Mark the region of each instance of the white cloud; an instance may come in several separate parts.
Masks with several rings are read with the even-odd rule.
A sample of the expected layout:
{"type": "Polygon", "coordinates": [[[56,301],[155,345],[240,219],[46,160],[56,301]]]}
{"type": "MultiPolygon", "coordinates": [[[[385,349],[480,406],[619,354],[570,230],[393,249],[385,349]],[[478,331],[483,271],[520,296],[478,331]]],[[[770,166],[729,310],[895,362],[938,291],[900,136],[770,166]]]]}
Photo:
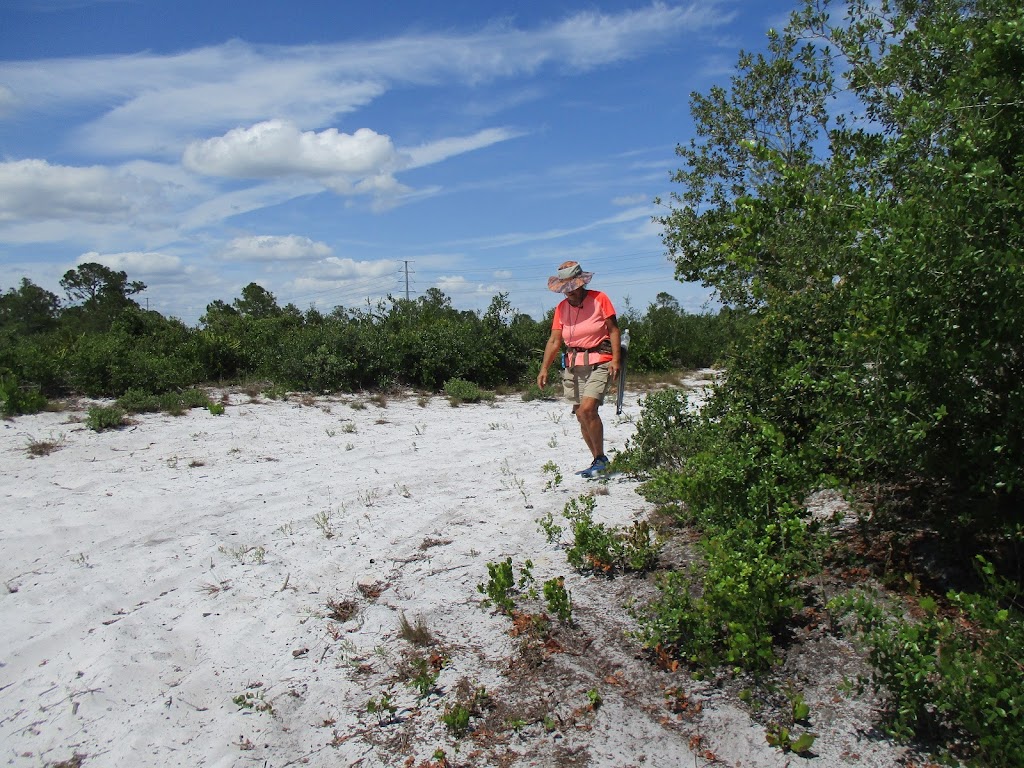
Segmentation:
{"type": "Polygon", "coordinates": [[[0,163],[0,221],[73,218],[92,219],[127,216],[138,206],[143,184],[138,179],[119,175],[107,168],[99,166],[79,167],[53,165],[43,160],[32,159],[0,163]]]}
{"type": "Polygon", "coordinates": [[[10,112],[13,112],[16,106],[16,100],[13,92],[7,87],[0,83],[0,117],[10,112]]]}
{"type": "Polygon", "coordinates": [[[183,268],[181,259],[177,256],[156,252],[132,252],[101,254],[97,252],[89,252],[81,255],[76,261],[77,265],[88,263],[98,263],[113,270],[126,272],[130,278],[152,276],[162,276],[175,275],[181,272],[183,268]]]}
{"type": "Polygon", "coordinates": [[[624,230],[620,235],[623,240],[652,240],[660,244],[661,242],[661,237],[664,233],[664,227],[652,217],[638,223],[631,229],[624,230]]]}
{"type": "Polygon", "coordinates": [[[715,2],[695,3],[688,6],[670,6],[658,1],[648,7],[615,15],[592,12],[584,12],[574,15],[552,28],[547,34],[552,48],[559,51],[561,57],[576,68],[589,69],[602,64],[631,57],[643,52],[656,42],[676,38],[681,30],[712,27],[730,20],[734,14],[722,14],[715,2]]]}
{"type": "Polygon", "coordinates": [[[307,70],[303,67],[289,78],[286,73],[262,71],[225,82],[189,84],[154,93],[144,92],[82,129],[78,135],[83,148],[96,153],[176,153],[185,137],[228,125],[259,120],[269,114],[287,113],[291,119],[307,125],[322,124],[367,104],[385,91],[380,85],[371,83],[345,83],[318,89],[314,83],[302,82],[307,70]],[[310,99],[299,104],[293,99],[296,90],[306,94],[310,99]]]}
{"type": "Polygon", "coordinates": [[[530,30],[503,25],[469,33],[413,34],[377,41],[295,46],[259,46],[236,41],[171,55],[141,54],[0,63],[0,82],[5,83],[0,102],[10,110],[95,109],[100,114],[76,134],[81,147],[98,154],[176,154],[200,136],[273,117],[307,128],[325,125],[366,105],[398,85],[476,84],[515,76],[532,75],[545,65],[585,70],[647,53],[652,47],[679,39],[680,32],[711,29],[730,20],[735,14],[722,12],[720,3],[710,2],[675,7],[658,2],[640,9],[617,14],[590,12],[576,14],[558,23],[530,30]]]}
{"type": "Polygon", "coordinates": [[[191,144],[186,150],[183,159],[186,167],[203,174],[239,178],[269,178],[287,175],[300,175],[316,177],[328,177],[337,175],[361,177],[374,174],[394,164],[395,151],[390,139],[367,128],[360,128],[353,134],[342,133],[333,128],[320,132],[302,131],[293,123],[280,120],[270,120],[245,128],[234,129],[223,136],[191,144]]]}
{"type": "Polygon", "coordinates": [[[344,177],[338,176],[325,180],[325,186],[340,195],[370,194],[380,199],[394,200],[398,196],[413,192],[410,188],[400,183],[388,173],[382,172],[362,179],[355,183],[344,177]]]}
{"type": "MultiPolygon", "coordinates": [[[[223,136],[193,143],[184,151],[183,162],[187,168],[206,175],[232,178],[304,181],[315,186],[316,191],[327,189],[341,196],[365,195],[374,198],[374,209],[381,210],[435,193],[436,188],[418,192],[399,182],[393,174],[398,171],[437,163],[455,155],[476,150],[519,136],[519,132],[503,128],[486,129],[468,136],[442,139],[405,150],[396,150],[389,137],[363,127],[350,134],[332,128],[318,132],[300,130],[293,122],[273,120],[230,131],[223,136]]],[[[228,194],[231,200],[218,200],[211,209],[187,217],[192,222],[229,215],[259,206],[263,193],[251,191],[228,194]]],[[[287,197],[293,197],[302,192],[277,189],[287,197]]]]}
{"type": "MultiPolygon", "coordinates": [[[[237,41],[168,55],[151,53],[0,62],[0,114],[14,133],[37,132],[21,151],[50,159],[0,161],[0,245],[57,242],[66,258],[82,252],[149,257],[172,250],[197,269],[220,264],[218,244],[241,232],[294,232],[294,224],[270,225],[274,221],[295,221],[306,201],[284,204],[307,196],[314,216],[357,215],[368,205],[377,210],[429,197],[509,185],[537,186],[541,195],[564,196],[564,187],[538,183],[537,173],[526,166],[510,177],[481,165],[472,181],[460,183],[458,174],[402,173],[524,135],[515,127],[485,127],[478,116],[538,98],[552,88],[552,74],[595,67],[678,45],[683,34],[725,21],[719,2],[677,7],[655,3],[630,12],[586,13],[529,28],[506,23],[479,30],[402,35],[378,40],[290,46],[258,45],[237,41]],[[371,121],[353,121],[349,115],[391,91],[371,121]],[[228,236],[212,228],[234,216],[238,227],[228,236]],[[98,156],[132,161],[109,167],[94,165],[98,156]],[[260,225],[252,212],[277,206],[260,225]],[[449,89],[504,80],[501,87],[449,89]],[[407,98],[416,111],[391,112],[407,98]],[[332,199],[324,190],[348,199],[332,199]]],[[[327,245],[306,242],[313,249],[300,258],[303,243],[277,244],[284,268],[266,270],[288,280],[319,272],[371,269],[333,258],[327,245]],[[307,258],[298,275],[290,267],[307,258]]],[[[488,248],[506,244],[551,242],[552,248],[607,221],[574,226],[579,219],[566,215],[546,231],[522,218],[519,231],[491,240],[461,240],[488,248]]],[[[422,260],[420,255],[370,242],[361,254],[404,253],[422,260]]],[[[606,197],[638,186],[616,183],[606,197]]],[[[352,232],[350,241],[374,241],[374,236],[352,232]]],[[[211,290],[189,273],[198,294],[211,290]]],[[[530,131],[546,129],[528,116],[530,131]]],[[[579,189],[592,187],[591,179],[581,179],[579,189]]]]}
{"type": "Polygon", "coordinates": [[[397,274],[397,264],[394,260],[358,261],[348,258],[329,257],[318,263],[312,271],[317,278],[324,280],[346,281],[391,276],[397,274]]]}
{"type": "Polygon", "coordinates": [[[278,236],[263,235],[236,238],[229,242],[222,254],[223,259],[234,261],[260,262],[295,261],[306,261],[326,258],[332,255],[332,249],[326,244],[314,241],[306,237],[296,235],[278,236]]]}
{"type": "Polygon", "coordinates": [[[398,263],[393,260],[369,260],[359,261],[348,258],[329,257],[310,266],[304,275],[300,275],[287,284],[285,291],[292,301],[304,305],[310,302],[319,307],[326,308],[363,303],[369,297],[373,302],[401,289],[397,283],[398,263]]]}
{"type": "Polygon", "coordinates": [[[302,131],[293,123],[272,119],[247,128],[237,128],[220,137],[192,143],[185,151],[183,161],[187,168],[210,176],[269,179],[292,176],[314,179],[339,195],[367,194],[372,196],[393,198],[413,192],[394,178],[393,172],[438,163],[450,157],[482,148],[523,134],[504,128],[485,129],[469,136],[446,138],[397,152],[389,137],[363,127],[350,134],[332,128],[320,132],[302,131]]]}
{"type": "Polygon", "coordinates": [[[656,208],[649,204],[644,205],[634,206],[626,209],[619,213],[612,216],[597,220],[592,226],[601,226],[609,224],[615,224],[624,223],[641,219],[648,219],[657,212],[656,208]]]}
{"type": "Polygon", "coordinates": [[[495,285],[485,285],[468,281],[465,277],[457,275],[443,276],[434,281],[434,286],[452,298],[470,296],[492,296],[500,291],[500,287],[495,285]]]}
{"type": "Polygon", "coordinates": [[[180,226],[180,211],[213,191],[179,167],[145,161],[134,161],[118,167],[55,165],[39,158],[0,163],[0,242],[48,242],[74,240],[89,248],[112,250],[125,247],[150,248],[174,235],[180,226]]]}

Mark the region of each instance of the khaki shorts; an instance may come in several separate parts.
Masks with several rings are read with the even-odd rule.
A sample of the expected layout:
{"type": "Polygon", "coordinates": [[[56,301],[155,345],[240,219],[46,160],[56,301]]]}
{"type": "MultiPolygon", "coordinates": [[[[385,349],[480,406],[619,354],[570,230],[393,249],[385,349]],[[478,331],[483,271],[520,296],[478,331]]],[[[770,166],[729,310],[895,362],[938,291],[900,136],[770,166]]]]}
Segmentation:
{"type": "Polygon", "coordinates": [[[594,366],[580,366],[564,369],[562,373],[563,395],[578,406],[584,397],[595,399],[599,404],[603,404],[605,394],[609,385],[609,374],[608,363],[604,363],[594,366]]]}

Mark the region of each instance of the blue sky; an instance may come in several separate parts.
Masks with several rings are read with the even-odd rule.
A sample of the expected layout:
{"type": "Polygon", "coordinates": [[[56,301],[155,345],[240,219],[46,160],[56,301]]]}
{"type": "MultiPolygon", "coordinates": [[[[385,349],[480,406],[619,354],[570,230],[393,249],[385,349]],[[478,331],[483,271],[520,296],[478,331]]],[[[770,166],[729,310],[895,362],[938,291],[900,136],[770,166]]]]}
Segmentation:
{"type": "Polygon", "coordinates": [[[705,288],[677,283],[661,242],[653,199],[671,194],[676,145],[692,138],[689,93],[726,83],[740,49],[763,50],[768,28],[783,26],[794,1],[729,0],[682,3],[448,0],[365,3],[292,0],[5,0],[0,7],[0,291],[17,286],[23,276],[64,298],[58,282],[65,271],[87,261],[100,262],[148,285],[140,303],[194,325],[212,300],[232,301],[252,281],[301,308],[359,307],[388,294],[404,296],[406,267],[411,296],[440,287],[459,309],[483,309],[497,292],[507,292],[514,308],[538,316],[556,303],[545,282],[562,260],[577,258],[621,309],[626,299],[641,311],[663,290],[695,313],[709,300],[705,288]]]}

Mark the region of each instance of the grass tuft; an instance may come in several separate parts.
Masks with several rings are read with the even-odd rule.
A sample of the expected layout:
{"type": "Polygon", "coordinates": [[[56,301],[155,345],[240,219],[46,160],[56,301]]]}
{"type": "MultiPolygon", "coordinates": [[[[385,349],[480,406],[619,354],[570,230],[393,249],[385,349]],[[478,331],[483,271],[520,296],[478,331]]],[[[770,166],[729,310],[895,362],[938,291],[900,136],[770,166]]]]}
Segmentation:
{"type": "Polygon", "coordinates": [[[400,612],[399,618],[400,626],[400,633],[402,638],[413,645],[421,647],[426,647],[434,645],[436,641],[422,616],[417,616],[414,624],[410,623],[404,612],[400,612]]]}
{"type": "Polygon", "coordinates": [[[51,438],[47,440],[38,440],[31,438],[27,445],[27,452],[32,458],[47,456],[53,452],[63,447],[65,443],[65,436],[61,435],[57,438],[51,438]]]}

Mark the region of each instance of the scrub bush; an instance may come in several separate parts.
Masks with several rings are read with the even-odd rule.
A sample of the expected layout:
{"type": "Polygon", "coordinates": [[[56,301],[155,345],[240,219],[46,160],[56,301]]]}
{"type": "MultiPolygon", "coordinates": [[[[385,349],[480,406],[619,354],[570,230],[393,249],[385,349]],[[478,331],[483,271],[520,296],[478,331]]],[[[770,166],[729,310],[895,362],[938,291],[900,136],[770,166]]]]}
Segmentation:
{"type": "Polygon", "coordinates": [[[117,406],[95,406],[89,408],[85,422],[86,426],[94,431],[99,432],[109,429],[115,429],[119,428],[125,424],[125,413],[123,409],[117,406]]]}
{"type": "Polygon", "coordinates": [[[43,395],[31,387],[22,387],[14,375],[9,374],[0,376],[0,413],[5,417],[27,414],[36,413],[46,408],[47,400],[43,395]]]}
{"type": "Polygon", "coordinates": [[[482,390],[475,384],[464,379],[454,378],[445,382],[444,387],[445,394],[447,395],[452,406],[457,406],[463,403],[476,403],[482,400],[493,400],[495,395],[482,390]]]}

